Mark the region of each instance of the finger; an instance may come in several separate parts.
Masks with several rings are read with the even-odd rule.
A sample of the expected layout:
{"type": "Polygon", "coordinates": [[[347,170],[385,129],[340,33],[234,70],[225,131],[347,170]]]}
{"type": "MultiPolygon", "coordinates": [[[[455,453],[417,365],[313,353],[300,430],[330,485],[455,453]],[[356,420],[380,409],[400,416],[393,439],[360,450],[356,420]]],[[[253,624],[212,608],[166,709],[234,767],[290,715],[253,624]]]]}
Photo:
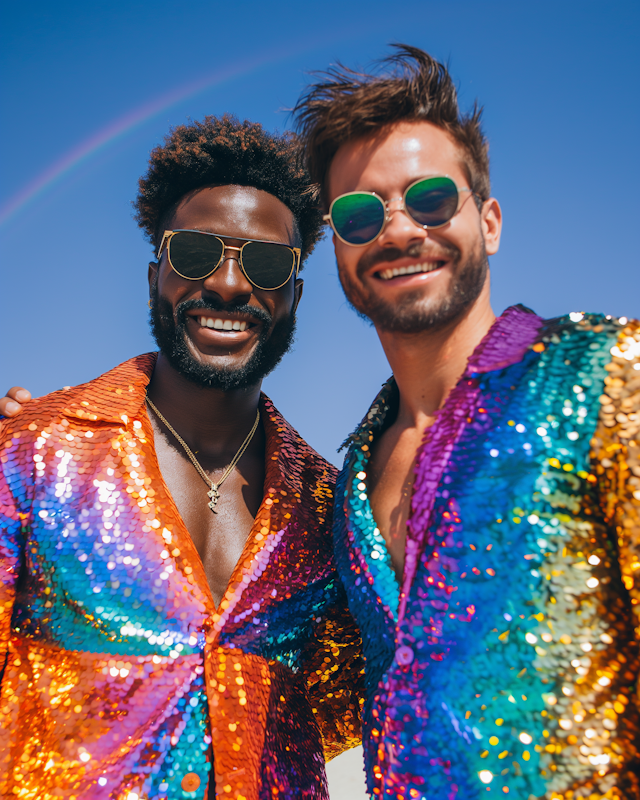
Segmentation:
{"type": "Polygon", "coordinates": [[[0,415],[7,417],[12,417],[18,414],[22,410],[22,406],[18,403],[6,397],[0,399],[0,415]]]}
{"type": "Polygon", "coordinates": [[[14,386],[7,392],[7,396],[19,403],[28,402],[31,398],[31,393],[23,387],[18,386],[14,386]]]}

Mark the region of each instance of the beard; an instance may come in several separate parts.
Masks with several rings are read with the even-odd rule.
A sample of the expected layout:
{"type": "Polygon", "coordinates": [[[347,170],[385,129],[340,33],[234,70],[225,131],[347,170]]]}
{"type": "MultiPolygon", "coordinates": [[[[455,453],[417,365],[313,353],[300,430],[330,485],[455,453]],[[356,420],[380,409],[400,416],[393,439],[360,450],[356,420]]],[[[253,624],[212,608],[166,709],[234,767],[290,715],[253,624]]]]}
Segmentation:
{"type": "Polygon", "coordinates": [[[409,291],[397,301],[392,303],[368,290],[362,280],[364,274],[370,271],[372,266],[395,261],[401,258],[419,258],[427,253],[419,243],[403,251],[395,248],[364,255],[357,264],[355,281],[338,265],[338,271],[341,284],[348,301],[361,318],[370,321],[377,329],[395,333],[415,334],[427,330],[435,331],[446,327],[465,313],[479,297],[486,280],[489,265],[483,239],[476,250],[463,263],[461,251],[452,244],[440,244],[437,251],[452,263],[451,283],[446,297],[430,301],[423,287],[409,291]]]}
{"type": "Polygon", "coordinates": [[[274,369],[293,344],[295,331],[295,315],[294,311],[276,323],[271,331],[272,317],[265,309],[244,304],[226,304],[218,302],[211,298],[185,301],[177,306],[174,314],[170,301],[159,295],[156,285],[152,286],[150,312],[150,327],[158,348],[175,370],[199,387],[212,388],[228,391],[250,387],[258,383],[274,369]],[[190,346],[186,325],[187,311],[202,309],[248,314],[263,323],[258,341],[247,361],[240,367],[217,367],[197,360],[190,346]]]}

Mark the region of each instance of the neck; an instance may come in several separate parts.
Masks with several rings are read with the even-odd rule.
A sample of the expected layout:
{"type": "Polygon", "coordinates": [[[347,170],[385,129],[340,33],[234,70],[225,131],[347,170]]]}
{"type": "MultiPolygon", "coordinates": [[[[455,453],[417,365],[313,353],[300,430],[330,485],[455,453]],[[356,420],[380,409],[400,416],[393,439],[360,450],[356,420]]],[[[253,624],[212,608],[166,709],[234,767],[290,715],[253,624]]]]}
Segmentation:
{"type": "Polygon", "coordinates": [[[242,389],[226,391],[220,389],[201,387],[188,380],[173,368],[160,352],[148,389],[148,396],[191,448],[215,457],[237,448],[238,442],[243,440],[255,420],[260,394],[261,383],[242,389]]]}
{"type": "Polygon", "coordinates": [[[426,330],[413,334],[406,334],[378,330],[379,337],[399,389],[400,402],[397,421],[402,425],[423,428],[430,424],[435,413],[442,405],[463,374],[470,356],[489,330],[495,319],[489,300],[489,281],[487,280],[480,296],[464,315],[442,328],[435,330],[426,330]]]}

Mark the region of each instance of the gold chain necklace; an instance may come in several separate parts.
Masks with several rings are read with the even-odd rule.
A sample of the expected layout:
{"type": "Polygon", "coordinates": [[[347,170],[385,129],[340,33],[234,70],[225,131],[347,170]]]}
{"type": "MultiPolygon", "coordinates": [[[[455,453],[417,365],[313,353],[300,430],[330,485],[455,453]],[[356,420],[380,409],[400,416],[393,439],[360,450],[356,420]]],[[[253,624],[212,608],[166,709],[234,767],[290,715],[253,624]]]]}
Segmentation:
{"type": "Polygon", "coordinates": [[[217,513],[216,507],[219,499],[219,489],[228,476],[229,476],[249,445],[257,429],[260,419],[260,412],[258,408],[255,421],[252,428],[232,460],[225,470],[219,481],[215,483],[210,479],[187,444],[175,430],[157,408],[148,396],[145,396],[146,401],[153,411],[174,436],[184,449],[188,457],[204,481],[210,488],[207,494],[209,498],[208,506],[212,512],[217,513]]]}

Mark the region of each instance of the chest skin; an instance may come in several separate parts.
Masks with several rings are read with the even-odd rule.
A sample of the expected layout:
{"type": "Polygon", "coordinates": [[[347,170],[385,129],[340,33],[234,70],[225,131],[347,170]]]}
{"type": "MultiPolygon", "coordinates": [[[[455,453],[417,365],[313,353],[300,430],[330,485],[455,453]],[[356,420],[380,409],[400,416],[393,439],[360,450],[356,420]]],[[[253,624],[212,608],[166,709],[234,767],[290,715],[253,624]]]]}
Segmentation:
{"type": "MultiPolygon", "coordinates": [[[[263,498],[265,438],[263,428],[259,426],[250,447],[244,454],[238,464],[220,488],[216,514],[208,508],[207,486],[178,443],[168,437],[152,417],[155,448],[160,471],[202,561],[214,602],[218,606],[224,595],[234,569],[240,557],[263,498]]],[[[219,480],[233,455],[223,464],[212,464],[198,452],[197,457],[201,465],[214,481],[219,480]]]]}
{"type": "Polygon", "coordinates": [[[377,525],[385,541],[398,582],[402,584],[404,567],[407,524],[411,509],[411,498],[413,489],[415,460],[417,451],[424,437],[424,430],[416,428],[401,427],[395,422],[375,441],[368,467],[367,480],[371,508],[377,525]]]}

